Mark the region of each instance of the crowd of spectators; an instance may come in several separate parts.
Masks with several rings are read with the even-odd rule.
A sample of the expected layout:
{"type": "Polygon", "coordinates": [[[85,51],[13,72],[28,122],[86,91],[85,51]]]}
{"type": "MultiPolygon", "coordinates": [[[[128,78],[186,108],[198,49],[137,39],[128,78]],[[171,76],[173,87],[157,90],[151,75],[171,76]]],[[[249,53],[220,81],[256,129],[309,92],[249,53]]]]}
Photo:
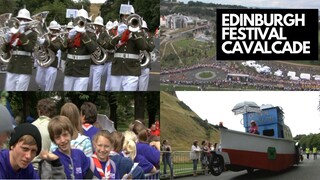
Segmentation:
{"type": "Polygon", "coordinates": [[[155,134],[148,133],[148,127],[142,122],[138,120],[131,123],[127,131],[123,133],[115,130],[111,132],[103,129],[109,129],[97,123],[97,110],[96,105],[90,102],[83,103],[80,109],[74,104],[70,102],[65,103],[59,111],[54,100],[49,98],[39,100],[37,106],[38,118],[32,123],[26,123],[18,124],[15,128],[11,121],[12,118],[7,108],[0,104],[0,120],[1,124],[0,133],[0,179],[94,179],[138,179],[153,178],[157,179],[160,165],[160,122],[157,120],[150,130],[155,134]],[[130,137],[125,135],[130,133],[130,137]]]}
{"type": "Polygon", "coordinates": [[[315,79],[307,80],[291,80],[287,77],[285,73],[289,71],[294,71],[298,73],[309,73],[313,76],[320,72],[319,67],[301,66],[284,63],[269,61],[263,61],[264,65],[268,65],[271,69],[275,71],[279,69],[283,71],[285,75],[281,77],[270,74],[259,73],[255,71],[251,68],[242,66],[240,61],[218,61],[214,60],[212,63],[202,64],[198,64],[190,66],[179,68],[166,69],[162,69],[161,74],[160,83],[165,84],[181,85],[192,86],[197,86],[202,90],[211,88],[244,89],[271,90],[307,90],[307,91],[320,89],[320,81],[314,80],[315,79]],[[201,69],[203,68],[212,68],[212,71],[216,73],[215,77],[209,80],[205,79],[206,80],[199,79],[194,76],[186,76],[185,73],[192,71],[201,69]],[[231,81],[226,79],[226,74],[230,73],[235,74],[246,74],[250,76],[250,81],[243,82],[239,80],[231,81]]]}

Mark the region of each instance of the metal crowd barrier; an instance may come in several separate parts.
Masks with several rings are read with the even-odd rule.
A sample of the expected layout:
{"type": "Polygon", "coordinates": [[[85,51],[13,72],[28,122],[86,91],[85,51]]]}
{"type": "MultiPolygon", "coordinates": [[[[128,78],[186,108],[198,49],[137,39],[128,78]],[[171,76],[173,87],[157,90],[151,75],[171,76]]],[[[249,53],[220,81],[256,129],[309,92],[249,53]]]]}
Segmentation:
{"type": "MultiPolygon", "coordinates": [[[[177,151],[171,152],[171,159],[173,173],[170,173],[170,169],[168,165],[167,166],[167,174],[164,174],[164,165],[162,160],[163,156],[163,153],[169,153],[165,151],[161,151],[160,166],[160,179],[172,179],[175,177],[179,177],[192,175],[193,173],[193,163],[191,159],[190,158],[190,152],[192,151],[177,151]]],[[[197,173],[204,173],[204,169],[203,171],[201,168],[200,156],[199,159],[197,167],[197,173]]]]}
{"type": "Polygon", "coordinates": [[[154,173],[149,173],[145,174],[145,179],[160,179],[160,170],[158,170],[154,173]]]}

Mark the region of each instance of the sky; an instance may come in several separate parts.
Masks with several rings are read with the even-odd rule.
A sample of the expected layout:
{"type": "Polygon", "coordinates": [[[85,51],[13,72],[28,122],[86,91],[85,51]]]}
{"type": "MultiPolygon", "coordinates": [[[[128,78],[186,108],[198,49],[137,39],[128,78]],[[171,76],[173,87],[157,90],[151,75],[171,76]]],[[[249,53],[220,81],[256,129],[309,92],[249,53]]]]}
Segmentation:
{"type": "MultiPolygon", "coordinates": [[[[316,0],[193,0],[194,2],[198,1],[208,3],[231,4],[229,5],[241,5],[249,7],[258,7],[277,8],[296,8],[300,9],[302,8],[306,9],[311,8],[320,9],[320,1],[316,0]]],[[[191,0],[179,0],[177,1],[186,3],[191,0]]]]}
{"type": "Polygon", "coordinates": [[[207,119],[209,123],[216,125],[223,121],[223,125],[230,129],[244,132],[244,128],[240,121],[244,118],[241,114],[235,115],[231,110],[236,104],[245,101],[252,101],[256,103],[260,106],[263,104],[270,104],[274,106],[281,106],[284,112],[285,120],[284,118],[284,123],[290,127],[293,137],[300,134],[320,133],[320,113],[317,109],[320,97],[320,92],[306,91],[307,92],[298,91],[294,92],[284,91],[250,91],[246,92],[240,91],[204,91],[200,92],[194,91],[176,91],[179,100],[184,102],[186,104],[200,117],[204,120],[207,119]]]}

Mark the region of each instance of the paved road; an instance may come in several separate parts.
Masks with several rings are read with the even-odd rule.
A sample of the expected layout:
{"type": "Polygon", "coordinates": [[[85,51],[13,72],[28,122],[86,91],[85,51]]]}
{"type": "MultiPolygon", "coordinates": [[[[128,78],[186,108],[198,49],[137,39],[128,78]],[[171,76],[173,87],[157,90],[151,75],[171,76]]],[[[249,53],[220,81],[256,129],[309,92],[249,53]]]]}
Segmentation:
{"type": "Polygon", "coordinates": [[[316,180],[320,179],[320,159],[316,160],[311,159],[307,160],[305,159],[303,162],[285,171],[277,173],[268,172],[259,170],[254,171],[252,174],[247,174],[247,172],[246,171],[234,172],[225,172],[221,174],[222,175],[216,177],[211,175],[199,175],[196,177],[188,177],[178,178],[180,179],[189,180],[187,179],[194,180],[246,180],[250,179],[255,180],[255,179],[278,180],[316,180]]]}
{"type": "Polygon", "coordinates": [[[219,69],[215,68],[205,67],[201,67],[203,68],[199,68],[190,70],[183,72],[172,74],[165,74],[161,75],[160,79],[165,80],[174,80],[178,81],[181,80],[193,82],[195,81],[200,82],[216,80],[222,80],[226,78],[227,73],[219,69]],[[197,78],[197,74],[205,71],[210,71],[215,73],[215,77],[214,75],[211,79],[201,79],[197,78]]]}

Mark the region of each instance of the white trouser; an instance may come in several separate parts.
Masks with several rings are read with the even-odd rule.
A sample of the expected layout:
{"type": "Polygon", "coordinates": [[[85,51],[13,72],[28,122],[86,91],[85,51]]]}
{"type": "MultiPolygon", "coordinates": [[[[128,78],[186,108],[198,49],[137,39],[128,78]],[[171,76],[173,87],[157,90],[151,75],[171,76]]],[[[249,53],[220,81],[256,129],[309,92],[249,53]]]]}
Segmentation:
{"type": "Polygon", "coordinates": [[[59,49],[56,54],[56,56],[58,59],[58,68],[62,67],[61,66],[61,50],[59,49]]]}
{"type": "Polygon", "coordinates": [[[65,67],[66,61],[62,59],[61,60],[60,64],[61,63],[60,65],[62,73],[63,72],[65,71],[65,67]]]}
{"type": "Polygon", "coordinates": [[[28,89],[29,84],[31,77],[31,75],[27,74],[19,74],[7,72],[6,76],[5,91],[27,91],[28,89]]]}
{"type": "Polygon", "coordinates": [[[111,91],[136,91],[138,86],[138,76],[115,76],[111,75],[111,91]]]}
{"type": "Polygon", "coordinates": [[[149,76],[150,68],[142,68],[141,71],[141,75],[139,77],[138,87],[138,91],[147,91],[149,82],[149,76]]]}
{"type": "Polygon", "coordinates": [[[104,70],[104,65],[91,65],[90,68],[89,86],[89,91],[100,91],[101,78],[104,70]]]}
{"type": "Polygon", "coordinates": [[[104,75],[106,75],[106,80],[105,91],[111,91],[111,72],[112,62],[109,62],[105,63],[104,71],[104,75]]]}
{"type": "Polygon", "coordinates": [[[33,67],[36,68],[39,66],[36,59],[33,57],[32,57],[34,61],[33,63],[33,67]]]}
{"type": "Polygon", "coordinates": [[[65,76],[64,79],[64,91],[87,91],[88,85],[89,77],[79,77],[69,76],[65,76]]]}
{"type": "Polygon", "coordinates": [[[38,66],[37,68],[36,79],[35,79],[37,84],[38,84],[41,89],[41,90],[48,91],[53,91],[53,89],[57,74],[57,68],[51,67],[44,67],[38,66]]]}
{"type": "Polygon", "coordinates": [[[43,90],[45,89],[45,68],[40,66],[38,66],[37,69],[35,80],[38,85],[42,91],[43,90]]]}

